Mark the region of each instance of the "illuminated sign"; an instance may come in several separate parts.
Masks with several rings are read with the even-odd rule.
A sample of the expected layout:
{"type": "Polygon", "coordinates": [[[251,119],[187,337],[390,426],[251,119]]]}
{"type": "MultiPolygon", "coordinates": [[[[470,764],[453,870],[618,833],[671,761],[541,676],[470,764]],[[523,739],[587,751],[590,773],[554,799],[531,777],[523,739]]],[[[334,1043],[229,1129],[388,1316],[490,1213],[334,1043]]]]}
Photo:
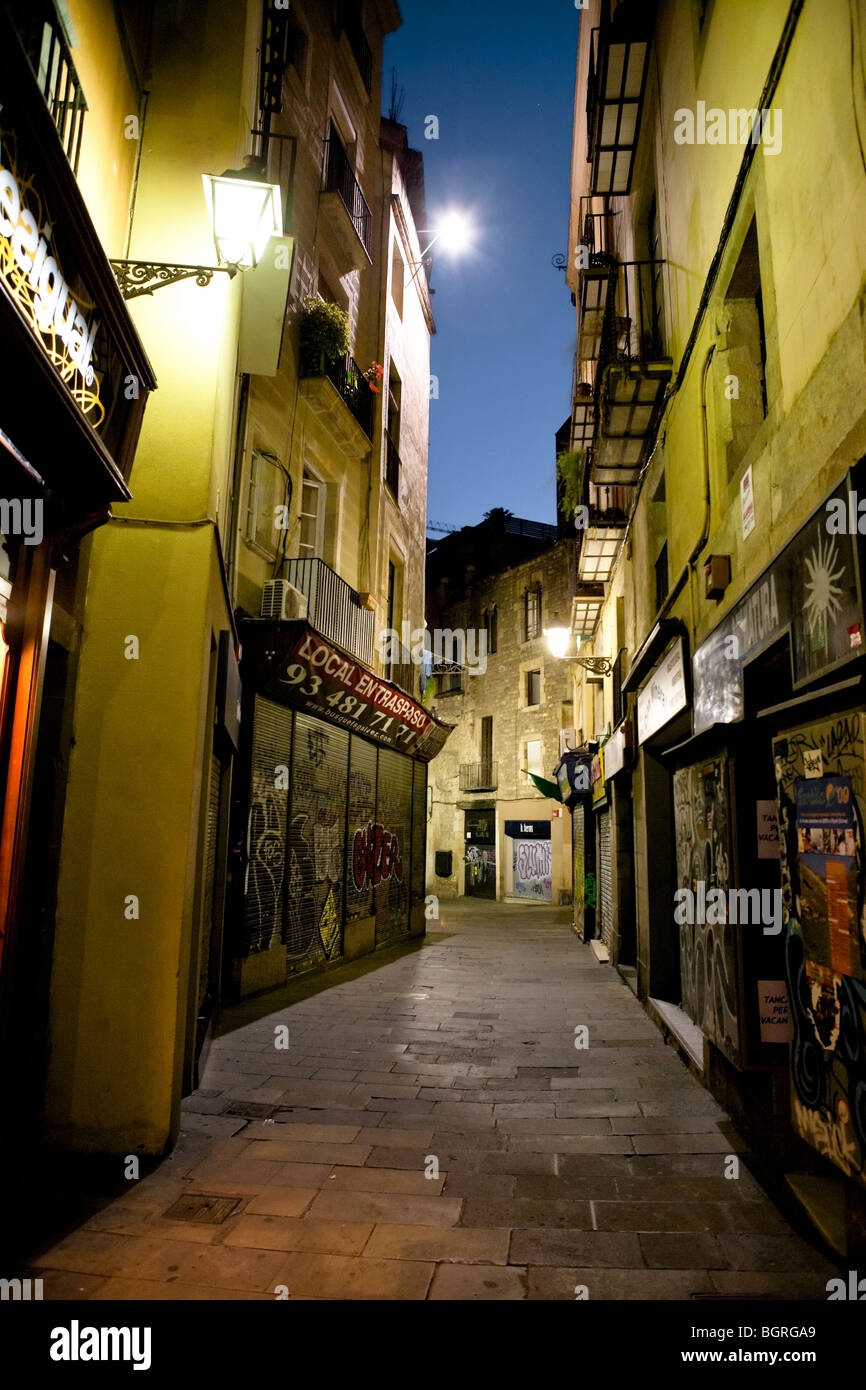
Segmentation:
{"type": "Polygon", "coordinates": [[[0,277],[18,310],[43,347],[81,410],[95,427],[102,423],[104,412],[92,359],[98,326],[93,302],[79,288],[74,295],[51,248],[53,230],[31,176],[22,175],[17,166],[14,136],[0,130],[0,277]]]}

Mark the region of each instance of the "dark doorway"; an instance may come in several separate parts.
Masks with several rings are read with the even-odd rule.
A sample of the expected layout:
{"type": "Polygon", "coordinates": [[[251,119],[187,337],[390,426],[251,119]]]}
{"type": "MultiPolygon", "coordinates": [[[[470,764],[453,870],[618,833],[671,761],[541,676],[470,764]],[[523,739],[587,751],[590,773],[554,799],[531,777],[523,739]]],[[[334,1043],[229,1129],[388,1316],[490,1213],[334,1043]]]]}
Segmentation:
{"type": "Polygon", "coordinates": [[[465,892],[467,896],[496,899],[495,813],[493,809],[465,812],[465,892]]]}

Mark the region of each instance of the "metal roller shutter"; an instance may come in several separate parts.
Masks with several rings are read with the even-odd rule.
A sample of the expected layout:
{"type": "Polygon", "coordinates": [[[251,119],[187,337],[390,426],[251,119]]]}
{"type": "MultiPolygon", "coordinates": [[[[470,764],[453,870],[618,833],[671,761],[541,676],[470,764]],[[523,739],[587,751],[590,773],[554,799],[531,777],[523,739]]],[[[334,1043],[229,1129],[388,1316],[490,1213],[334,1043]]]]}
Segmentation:
{"type": "Polygon", "coordinates": [[[579,802],[574,808],[572,814],[573,885],[574,923],[575,929],[582,935],[584,930],[585,912],[585,812],[583,804],[579,802]]]}
{"type": "Polygon", "coordinates": [[[610,812],[605,811],[599,814],[599,861],[598,868],[599,906],[602,941],[609,951],[613,950],[614,919],[613,912],[612,869],[610,812]]]}
{"type": "Polygon", "coordinates": [[[367,829],[376,821],[377,748],[364,740],[353,736],[351,742],[348,807],[346,861],[346,920],[372,916],[374,909],[374,887],[368,876],[364,874],[360,854],[367,829]]]}
{"type": "Polygon", "coordinates": [[[412,838],[411,887],[411,903],[413,907],[424,902],[426,893],[426,836],[427,814],[427,764],[416,761],[413,766],[412,838]]]}
{"type": "Polygon", "coordinates": [[[288,800],[287,776],[278,776],[279,767],[289,768],[291,761],[293,711],[259,696],[255,703],[250,798],[247,829],[244,923],[247,951],[252,953],[282,941],[283,898],[288,800]]]}
{"type": "Polygon", "coordinates": [[[214,886],[219,829],[222,777],[222,767],[219,758],[212,754],[210,764],[204,869],[203,902],[200,935],[198,1003],[199,1012],[208,993],[210,958],[213,930],[213,916],[214,886]]]}
{"type": "Polygon", "coordinates": [[[412,795],[412,760],[388,749],[380,749],[376,822],[383,835],[389,835],[390,852],[387,875],[383,872],[381,885],[377,892],[376,913],[377,917],[376,936],[377,942],[407,935],[409,928],[409,879],[411,864],[412,795]]]}
{"type": "Polygon", "coordinates": [[[289,961],[294,963],[332,959],[342,953],[343,898],[345,875],[345,825],[349,747],[349,732],[299,712],[295,714],[285,907],[285,939],[289,961]]]}

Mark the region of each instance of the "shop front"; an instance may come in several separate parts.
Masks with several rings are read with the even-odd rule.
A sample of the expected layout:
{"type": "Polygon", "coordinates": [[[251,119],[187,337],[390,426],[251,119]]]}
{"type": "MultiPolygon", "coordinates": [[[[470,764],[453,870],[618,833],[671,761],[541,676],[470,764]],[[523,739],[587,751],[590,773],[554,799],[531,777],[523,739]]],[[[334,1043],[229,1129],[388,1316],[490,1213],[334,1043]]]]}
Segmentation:
{"type": "Polygon", "coordinates": [[[428,763],[443,746],[450,729],[397,687],[379,678],[304,623],[273,623],[251,620],[241,625],[244,702],[240,766],[234,801],[230,920],[238,925],[230,950],[229,992],[242,996],[280,984],[289,974],[357,956],[424,932],[428,763]]]}
{"type": "MultiPolygon", "coordinates": [[[[7,16],[0,10],[0,335],[4,344],[0,416],[0,830],[0,1015],[5,1042],[15,1033],[17,1054],[26,1054],[35,1066],[43,1041],[57,851],[63,807],[65,759],[71,736],[71,705],[75,660],[73,635],[80,620],[85,585],[81,538],[109,519],[111,505],[130,499],[128,479],[148,394],[156,385],[153,373],[128,314],[33,71],[7,16]]],[[[27,1065],[19,1069],[19,1092],[34,1080],[27,1065]]]]}
{"type": "Polygon", "coordinates": [[[678,883],[717,887],[727,908],[719,921],[695,931],[683,953],[684,999],[723,1061],[719,1066],[719,1084],[736,1090],[736,1072],[764,1069],[766,1099],[776,1139],[786,1141],[792,1132],[860,1186],[866,1184],[866,952],[863,857],[864,771],[863,609],[856,497],[864,483],[862,462],[828,497],[694,655],[695,736],[690,742],[699,758],[682,749],[676,776],[678,883]]]}
{"type": "Polygon", "coordinates": [[[508,895],[516,898],[550,903],[552,899],[552,852],[550,819],[540,820],[506,820],[504,824],[505,836],[510,846],[511,883],[508,895]]]}

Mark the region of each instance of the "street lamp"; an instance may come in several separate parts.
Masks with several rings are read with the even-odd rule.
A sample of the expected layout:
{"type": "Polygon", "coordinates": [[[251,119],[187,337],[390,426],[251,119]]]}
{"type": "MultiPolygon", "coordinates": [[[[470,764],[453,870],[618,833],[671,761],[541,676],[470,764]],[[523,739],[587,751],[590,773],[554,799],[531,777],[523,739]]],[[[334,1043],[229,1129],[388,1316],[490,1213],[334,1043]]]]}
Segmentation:
{"type": "Polygon", "coordinates": [[[567,659],[595,674],[604,676],[612,673],[612,663],[608,658],[574,655],[569,654],[572,637],[571,631],[555,613],[548,627],[543,630],[552,656],[558,659],[567,659]]]}
{"type": "Polygon", "coordinates": [[[271,235],[282,233],[282,219],[279,187],[263,181],[260,176],[263,171],[262,162],[251,159],[245,169],[227,170],[220,176],[202,175],[204,191],[217,255],[221,264],[242,269],[254,268],[260,259],[271,235]]]}
{"type": "Polygon", "coordinates": [[[419,235],[431,235],[432,239],[422,251],[420,260],[412,263],[415,267],[410,284],[415,280],[422,266],[431,264],[429,253],[434,245],[441,240],[443,251],[456,258],[470,249],[474,235],[474,228],[470,217],[460,209],[449,209],[444,212],[438,220],[438,227],[434,229],[419,229],[419,235]]]}
{"type": "Polygon", "coordinates": [[[124,299],[151,294],[157,289],[193,277],[201,288],[211,283],[214,274],[224,272],[231,278],[240,270],[254,268],[260,259],[271,235],[283,233],[279,186],[263,181],[264,165],[260,157],[250,156],[244,169],[226,170],[219,176],[202,174],[205,198],[219,265],[211,266],[116,259],[110,262],[124,299]]]}

